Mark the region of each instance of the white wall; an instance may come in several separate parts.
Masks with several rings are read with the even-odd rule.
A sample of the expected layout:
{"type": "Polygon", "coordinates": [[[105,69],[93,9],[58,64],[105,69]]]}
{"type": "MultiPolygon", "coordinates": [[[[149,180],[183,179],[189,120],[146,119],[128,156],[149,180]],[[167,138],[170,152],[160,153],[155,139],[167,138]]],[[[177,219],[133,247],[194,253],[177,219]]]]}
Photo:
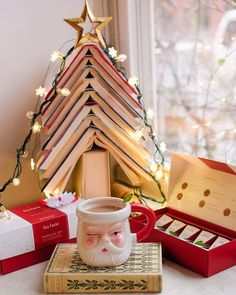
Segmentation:
{"type": "MultiPolygon", "coordinates": [[[[67,18],[80,16],[84,4],[84,0],[42,0],[38,1],[34,0],[1,0],[0,19],[0,187],[12,174],[15,163],[15,151],[17,147],[21,145],[25,137],[29,130],[29,121],[25,115],[28,110],[33,110],[37,99],[34,93],[35,88],[43,83],[51,52],[57,49],[66,41],[75,36],[75,31],[63,21],[63,18],[67,18]]],[[[40,198],[41,196],[37,181],[37,175],[32,172],[29,167],[29,160],[23,160],[23,172],[21,178],[21,185],[18,187],[9,186],[0,200],[5,205],[9,207],[15,206],[19,204],[25,204],[40,198]]],[[[94,2],[90,0],[90,5],[93,9],[94,2]]],[[[99,16],[94,10],[94,16],[99,16]]],[[[98,0],[96,0],[96,7],[98,4],[98,0]]]]}

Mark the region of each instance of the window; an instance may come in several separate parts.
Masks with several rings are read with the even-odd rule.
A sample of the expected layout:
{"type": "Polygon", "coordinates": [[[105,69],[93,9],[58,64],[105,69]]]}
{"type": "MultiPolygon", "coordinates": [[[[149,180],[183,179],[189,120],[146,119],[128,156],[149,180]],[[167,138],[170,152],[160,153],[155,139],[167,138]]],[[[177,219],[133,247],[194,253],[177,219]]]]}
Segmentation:
{"type": "Polygon", "coordinates": [[[114,1],[118,7],[119,15],[123,19],[119,23],[120,44],[117,45],[126,49],[126,53],[131,57],[129,68],[130,73],[138,75],[140,79],[146,105],[154,108],[156,115],[154,123],[158,139],[167,143],[168,150],[166,155],[168,159],[174,151],[180,151],[229,163],[236,164],[236,32],[236,1],[213,0],[209,1],[199,0],[169,0],[165,1],[151,0],[130,0],[128,1],[114,1]],[[124,12],[127,16],[125,21],[124,12]]]}

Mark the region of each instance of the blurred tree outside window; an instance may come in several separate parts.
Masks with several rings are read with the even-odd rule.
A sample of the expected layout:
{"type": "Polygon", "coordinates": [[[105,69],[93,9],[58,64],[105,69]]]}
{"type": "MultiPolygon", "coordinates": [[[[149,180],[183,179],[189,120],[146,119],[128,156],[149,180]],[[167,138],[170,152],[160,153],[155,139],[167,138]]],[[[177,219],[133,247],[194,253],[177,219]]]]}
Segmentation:
{"type": "Polygon", "coordinates": [[[157,137],[166,142],[167,146],[166,158],[169,159],[172,152],[179,151],[236,165],[236,1],[210,0],[168,0],[164,1],[154,0],[155,64],[155,72],[157,95],[157,137]]]}

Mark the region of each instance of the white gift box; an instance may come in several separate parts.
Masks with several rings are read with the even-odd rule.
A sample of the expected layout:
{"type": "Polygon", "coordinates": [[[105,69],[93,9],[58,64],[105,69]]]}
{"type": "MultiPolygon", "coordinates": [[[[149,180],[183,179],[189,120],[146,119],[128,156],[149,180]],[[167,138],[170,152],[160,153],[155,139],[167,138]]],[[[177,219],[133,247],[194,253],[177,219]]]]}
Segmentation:
{"type": "Polygon", "coordinates": [[[26,205],[11,209],[9,213],[12,217],[9,219],[0,219],[0,238],[1,242],[0,253],[0,273],[4,274],[16,270],[45,260],[49,258],[56,244],[63,242],[75,241],[77,228],[77,224],[76,209],[77,201],[76,201],[68,205],[62,206],[56,209],[47,207],[43,202],[38,202],[28,205],[26,205]]]}

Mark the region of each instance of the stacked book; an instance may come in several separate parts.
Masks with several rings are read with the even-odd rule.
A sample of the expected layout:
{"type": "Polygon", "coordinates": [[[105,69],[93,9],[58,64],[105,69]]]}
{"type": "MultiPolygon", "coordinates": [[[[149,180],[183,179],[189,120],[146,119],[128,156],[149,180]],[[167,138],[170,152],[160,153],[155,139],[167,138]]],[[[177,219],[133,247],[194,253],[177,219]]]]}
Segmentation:
{"type": "Polygon", "coordinates": [[[76,244],[58,244],[50,260],[44,275],[44,283],[45,293],[66,293],[75,294],[96,293],[107,293],[105,294],[116,293],[159,292],[162,290],[162,270],[161,247],[160,243],[138,243],[133,249],[129,259],[122,265],[115,267],[90,267],[83,263],[78,253],[76,244]]]}
{"type": "MultiPolygon", "coordinates": [[[[66,190],[75,191],[79,195],[87,197],[99,196],[108,196],[112,193],[110,185],[115,173],[111,169],[112,163],[118,165],[132,186],[141,186],[143,182],[153,182],[149,168],[150,153],[142,143],[138,143],[133,139],[142,122],[142,108],[137,98],[138,93],[127,81],[121,73],[116,70],[107,54],[97,43],[87,43],[80,46],[73,60],[65,69],[58,83],[58,88],[66,88],[71,92],[67,97],[59,93],[43,111],[42,118],[44,134],[42,138],[41,150],[38,157],[37,166],[40,172],[40,180],[42,184],[42,191],[52,193],[57,190],[62,191],[66,190]],[[91,191],[93,185],[98,189],[91,191]]],[[[50,99],[54,93],[52,88],[45,99],[50,99]]],[[[145,136],[141,139],[145,143],[145,136]]]]}

